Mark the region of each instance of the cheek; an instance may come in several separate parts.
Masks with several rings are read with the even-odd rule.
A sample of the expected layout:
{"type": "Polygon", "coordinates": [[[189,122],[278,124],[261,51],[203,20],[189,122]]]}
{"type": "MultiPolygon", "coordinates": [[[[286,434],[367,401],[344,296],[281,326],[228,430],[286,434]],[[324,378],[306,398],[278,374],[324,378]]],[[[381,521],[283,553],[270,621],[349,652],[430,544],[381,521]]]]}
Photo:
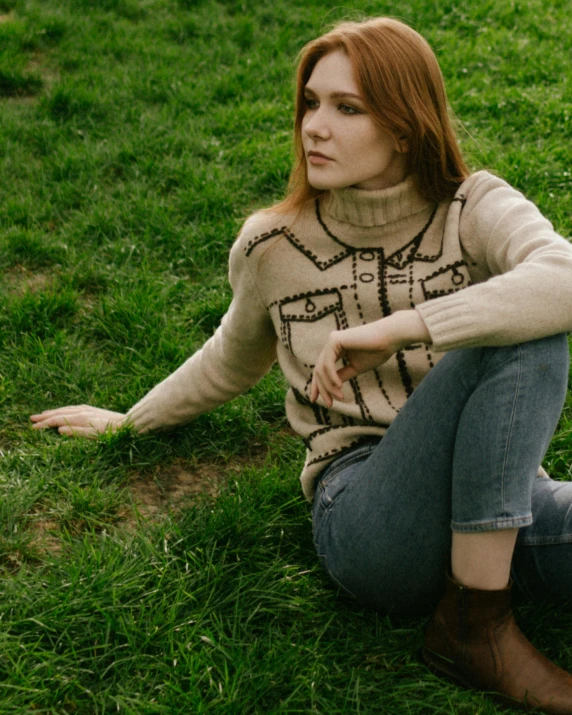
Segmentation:
{"type": "Polygon", "coordinates": [[[380,141],[380,137],[375,127],[370,126],[369,121],[360,126],[351,127],[347,133],[347,143],[352,145],[353,149],[361,155],[377,155],[383,145],[380,141]]]}
{"type": "Polygon", "coordinates": [[[336,132],[339,143],[343,148],[346,155],[358,157],[362,160],[371,153],[373,145],[373,139],[368,132],[364,132],[360,127],[353,126],[349,123],[337,128],[339,129],[336,132]]]}

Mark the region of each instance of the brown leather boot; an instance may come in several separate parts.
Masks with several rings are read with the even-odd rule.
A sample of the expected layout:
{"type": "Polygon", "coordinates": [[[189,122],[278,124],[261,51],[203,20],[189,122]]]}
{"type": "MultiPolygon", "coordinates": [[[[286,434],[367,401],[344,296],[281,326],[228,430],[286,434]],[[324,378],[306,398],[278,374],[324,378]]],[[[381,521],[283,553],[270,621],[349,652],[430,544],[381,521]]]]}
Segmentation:
{"type": "Polygon", "coordinates": [[[490,692],[498,699],[517,708],[555,715],[572,715],[572,676],[541,655],[520,631],[514,620],[510,606],[511,587],[498,591],[489,591],[466,588],[448,577],[445,592],[436,609],[428,628],[422,653],[426,662],[433,670],[451,677],[468,687],[490,692]]]}

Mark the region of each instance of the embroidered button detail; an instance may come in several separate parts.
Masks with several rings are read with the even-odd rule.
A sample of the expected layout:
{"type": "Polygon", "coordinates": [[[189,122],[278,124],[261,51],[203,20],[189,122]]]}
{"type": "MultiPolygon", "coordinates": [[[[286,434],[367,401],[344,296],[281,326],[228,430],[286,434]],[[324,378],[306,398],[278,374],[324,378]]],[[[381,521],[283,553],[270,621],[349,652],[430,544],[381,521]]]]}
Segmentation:
{"type": "Polygon", "coordinates": [[[464,281],[464,277],[461,273],[456,270],[454,270],[451,280],[454,285],[461,285],[464,281]]]}
{"type": "Polygon", "coordinates": [[[359,277],[360,281],[364,283],[370,283],[374,281],[375,277],[373,274],[369,273],[363,273],[359,275],[359,277]]]}
{"type": "Polygon", "coordinates": [[[359,254],[359,258],[365,261],[371,261],[375,259],[375,254],[371,251],[364,251],[359,254]]]}
{"type": "Polygon", "coordinates": [[[315,304],[312,300],[308,298],[305,305],[305,310],[307,313],[311,313],[315,312],[316,308],[315,304]]]}

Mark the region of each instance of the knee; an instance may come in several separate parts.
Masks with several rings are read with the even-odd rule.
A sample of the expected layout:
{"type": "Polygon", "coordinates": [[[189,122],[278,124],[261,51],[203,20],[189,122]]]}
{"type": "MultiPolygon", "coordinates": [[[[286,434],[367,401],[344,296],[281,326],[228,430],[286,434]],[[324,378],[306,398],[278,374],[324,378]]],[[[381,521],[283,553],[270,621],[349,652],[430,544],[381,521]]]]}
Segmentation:
{"type": "Polygon", "coordinates": [[[533,341],[523,343],[519,346],[522,355],[531,360],[536,372],[540,377],[544,377],[548,380],[552,379],[566,389],[568,379],[569,365],[570,358],[567,337],[565,334],[561,333],[533,341]]]}
{"type": "Polygon", "coordinates": [[[569,355],[567,335],[564,333],[560,333],[549,336],[527,343],[523,343],[523,345],[536,349],[541,355],[545,355],[549,357],[551,361],[560,361],[567,366],[569,359],[569,355]]]}

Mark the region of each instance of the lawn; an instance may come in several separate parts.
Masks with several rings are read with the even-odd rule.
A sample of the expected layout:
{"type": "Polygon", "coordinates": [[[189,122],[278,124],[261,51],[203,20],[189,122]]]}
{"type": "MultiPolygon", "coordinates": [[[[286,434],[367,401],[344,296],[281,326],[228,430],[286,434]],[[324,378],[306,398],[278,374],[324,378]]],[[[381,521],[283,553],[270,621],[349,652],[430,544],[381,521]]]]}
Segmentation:
{"type": "MultiPolygon", "coordinates": [[[[535,201],[563,235],[572,236],[572,17],[566,2],[481,0],[463,4],[446,0],[358,0],[346,5],[307,0],[0,0],[0,713],[156,714],[163,713],[299,713],[484,714],[506,712],[485,698],[435,678],[418,659],[425,623],[367,612],[337,594],[320,571],[313,552],[310,513],[297,482],[304,450],[288,428],[283,409],[284,380],[276,369],[245,396],[169,434],[138,436],[121,433],[86,442],[30,430],[29,415],[45,408],[85,402],[124,412],[211,336],[231,299],[226,277],[227,253],[246,215],[282,197],[291,164],[292,79],[297,51],[327,25],[343,17],[390,14],[410,23],[430,40],[441,62],[464,148],[473,169],[491,168],[535,201]]],[[[528,604],[517,612],[528,636],[563,667],[572,670],[572,613],[528,604]]],[[[572,479],[572,406],[568,404],[544,466],[557,478],[572,479]]]]}

